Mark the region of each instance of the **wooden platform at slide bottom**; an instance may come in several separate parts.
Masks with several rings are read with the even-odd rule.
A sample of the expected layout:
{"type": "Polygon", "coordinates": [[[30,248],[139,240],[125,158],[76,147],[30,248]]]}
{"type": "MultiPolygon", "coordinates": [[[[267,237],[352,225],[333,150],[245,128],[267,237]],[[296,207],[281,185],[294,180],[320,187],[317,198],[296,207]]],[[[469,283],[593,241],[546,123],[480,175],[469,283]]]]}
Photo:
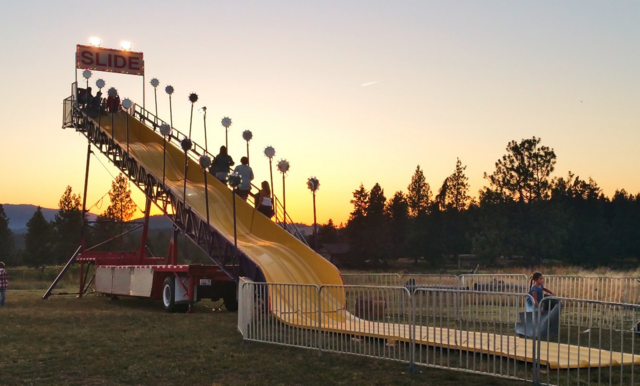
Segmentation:
{"type": "MultiPolygon", "coordinates": [[[[507,335],[433,327],[415,326],[413,333],[415,344],[500,356],[530,363],[534,363],[534,340],[507,335]]],[[[640,355],[621,353],[573,345],[554,343],[542,341],[540,347],[540,364],[551,369],[565,369],[592,368],[640,364],[640,355]]],[[[358,318],[342,309],[341,311],[322,313],[321,331],[344,334],[360,337],[371,337],[402,342],[410,342],[412,326],[406,324],[373,322],[358,318]]],[[[286,312],[272,312],[283,323],[295,327],[318,330],[318,313],[286,312]]]]}

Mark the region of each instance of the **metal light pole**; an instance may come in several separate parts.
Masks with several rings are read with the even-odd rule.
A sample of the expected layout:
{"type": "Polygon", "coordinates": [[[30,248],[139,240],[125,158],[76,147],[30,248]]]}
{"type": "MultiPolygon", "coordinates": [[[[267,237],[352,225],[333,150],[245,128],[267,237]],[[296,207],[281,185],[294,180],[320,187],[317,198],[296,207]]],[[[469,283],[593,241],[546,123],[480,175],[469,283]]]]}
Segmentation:
{"type": "Polygon", "coordinates": [[[192,92],[189,96],[189,100],[192,104],[191,106],[190,121],[189,132],[189,136],[184,138],[181,143],[181,146],[185,153],[184,166],[183,201],[186,210],[186,184],[187,180],[188,160],[188,152],[192,146],[192,142],[190,139],[192,131],[192,125],[193,111],[194,103],[196,103],[198,99],[198,95],[192,92]]]}
{"type": "MultiPolygon", "coordinates": [[[[100,97],[98,108],[98,126],[101,127],[101,114],[102,100],[100,97]]],[[[103,79],[99,79],[96,82],[96,86],[98,87],[100,94],[102,89],[104,86],[105,88],[106,83],[103,79]]]]}
{"type": "Polygon", "coordinates": [[[192,93],[190,94],[189,95],[189,101],[192,103],[191,107],[190,116],[190,120],[189,133],[188,137],[191,138],[192,130],[192,125],[193,111],[194,105],[198,100],[198,96],[196,93],[192,93]]]}
{"type": "MultiPolygon", "coordinates": [[[[232,195],[233,206],[234,228],[234,246],[237,251],[237,228],[236,207],[236,195],[237,197],[236,191],[237,187],[241,184],[241,178],[239,174],[234,172],[228,176],[228,184],[233,188],[232,195]]],[[[234,252],[235,255],[235,249],[234,252]]]]}
{"type": "Polygon", "coordinates": [[[283,159],[278,162],[277,166],[278,170],[282,173],[283,183],[283,223],[286,231],[286,194],[285,177],[290,168],[290,165],[288,161],[284,159],[283,159]]]}
{"type": "MultiPolygon", "coordinates": [[[[88,177],[90,161],[91,147],[91,142],[87,133],[88,142],[87,153],[86,169],[85,174],[85,181],[83,198],[82,215],[82,222],[83,220],[81,231],[81,244],[84,249],[84,236],[86,223],[85,219],[86,211],[86,201],[88,186],[88,177]]],[[[83,73],[83,77],[85,77],[87,84],[87,99],[88,97],[88,81],[91,76],[91,71],[86,69],[83,73]]],[[[88,110],[86,110],[86,115],[88,120],[88,110]]],[[[82,290],[79,292],[82,293],[82,290]]]]}
{"type": "Polygon", "coordinates": [[[307,187],[312,191],[313,197],[313,207],[314,223],[313,227],[314,243],[314,248],[317,252],[318,248],[317,221],[316,212],[316,192],[319,188],[320,184],[318,179],[315,177],[310,177],[307,181],[307,187]]]}
{"type": "MultiPolygon", "coordinates": [[[[125,111],[126,115],[126,132],[127,150],[126,148],[127,160],[129,157],[129,115],[128,111],[125,111]]],[[[132,104],[132,102],[129,98],[125,98],[122,102],[122,106],[127,110],[131,108],[132,104]]]]}
{"type": "Polygon", "coordinates": [[[185,137],[181,142],[181,147],[183,150],[185,154],[184,170],[183,187],[183,201],[184,209],[186,209],[186,189],[187,173],[187,169],[188,163],[187,165],[188,157],[188,151],[192,148],[192,144],[191,140],[187,137],[185,137]]]}
{"type": "Polygon", "coordinates": [[[253,136],[252,137],[252,132],[249,130],[244,130],[242,134],[243,139],[247,142],[247,160],[250,161],[249,152],[249,143],[253,136]]]}
{"type": "Polygon", "coordinates": [[[265,156],[269,159],[270,171],[271,194],[272,201],[274,196],[273,175],[272,160],[276,153],[274,148],[271,146],[267,146],[264,150],[264,152],[265,156]]]}
{"type": "Polygon", "coordinates": [[[205,153],[208,153],[208,146],[207,131],[206,124],[207,108],[205,105],[198,110],[202,115],[203,113],[204,132],[205,144],[205,153]]]}
{"type": "Polygon", "coordinates": [[[174,88],[170,85],[168,85],[167,87],[166,85],[165,91],[169,96],[170,116],[170,127],[173,128],[172,111],[172,101],[171,97],[174,92],[174,88]]]}
{"type": "Polygon", "coordinates": [[[210,220],[208,200],[208,183],[207,181],[208,169],[211,164],[211,158],[206,154],[205,154],[200,157],[199,161],[200,165],[203,170],[204,174],[205,190],[205,202],[206,206],[207,224],[210,225],[210,220]]]}
{"type": "MultiPolygon", "coordinates": [[[[150,83],[154,89],[155,110],[155,112],[156,119],[158,118],[158,114],[157,95],[157,87],[158,87],[160,83],[158,79],[157,78],[153,78],[150,82],[150,83]]],[[[157,119],[155,123],[157,124],[157,119]]]]}
{"type": "MultiPolygon", "coordinates": [[[[111,115],[111,123],[112,139],[114,142],[114,146],[116,139],[115,135],[114,116],[114,109],[110,109],[111,115]]],[[[108,91],[108,96],[112,98],[116,98],[118,95],[118,91],[114,87],[110,87],[108,91]]]]}
{"type": "Polygon", "coordinates": [[[232,123],[232,120],[228,117],[224,117],[221,122],[226,131],[225,132],[225,146],[227,149],[227,154],[229,154],[228,139],[228,130],[232,123]]]}
{"type": "Polygon", "coordinates": [[[203,169],[204,174],[205,190],[205,199],[207,219],[207,224],[210,225],[210,220],[208,200],[208,169],[211,164],[211,159],[208,154],[207,132],[206,127],[206,113],[208,107],[204,106],[198,110],[203,114],[204,131],[205,139],[205,154],[200,157],[200,165],[203,169]]]}
{"type": "Polygon", "coordinates": [[[164,123],[160,126],[160,132],[163,136],[163,185],[162,185],[164,190],[165,181],[166,167],[166,137],[170,135],[171,133],[171,128],[168,124],[164,123]]]}

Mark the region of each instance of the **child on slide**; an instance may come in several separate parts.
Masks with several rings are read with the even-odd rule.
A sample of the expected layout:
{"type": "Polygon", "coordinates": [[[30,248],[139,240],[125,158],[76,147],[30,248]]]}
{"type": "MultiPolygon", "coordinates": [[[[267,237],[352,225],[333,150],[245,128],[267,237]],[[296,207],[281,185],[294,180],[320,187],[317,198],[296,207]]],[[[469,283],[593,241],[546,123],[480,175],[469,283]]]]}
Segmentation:
{"type": "Polygon", "coordinates": [[[530,278],[530,289],[528,293],[533,299],[527,297],[526,304],[526,312],[532,312],[538,309],[541,302],[544,296],[544,292],[545,292],[552,296],[556,295],[550,290],[544,287],[544,282],[545,280],[543,274],[539,272],[535,272],[530,278]]]}

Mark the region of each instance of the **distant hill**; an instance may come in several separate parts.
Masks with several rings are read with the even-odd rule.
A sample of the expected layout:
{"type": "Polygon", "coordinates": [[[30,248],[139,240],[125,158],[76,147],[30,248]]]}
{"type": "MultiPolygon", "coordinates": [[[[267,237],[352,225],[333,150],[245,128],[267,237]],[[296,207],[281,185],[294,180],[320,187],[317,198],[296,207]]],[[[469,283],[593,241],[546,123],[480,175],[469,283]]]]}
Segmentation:
{"type": "MultiPolygon", "coordinates": [[[[26,233],[27,227],[27,222],[31,219],[38,206],[25,204],[18,205],[10,204],[3,204],[5,212],[9,220],[9,226],[12,231],[17,234],[26,233]]],[[[172,229],[172,222],[166,217],[162,215],[150,216],[149,225],[150,229],[172,229]]],[[[52,221],[59,209],[42,208],[42,213],[47,221],[52,221]]],[[[97,215],[89,213],[88,217],[91,222],[96,219],[97,215]]],[[[140,223],[143,220],[141,219],[132,220],[140,223]]]]}

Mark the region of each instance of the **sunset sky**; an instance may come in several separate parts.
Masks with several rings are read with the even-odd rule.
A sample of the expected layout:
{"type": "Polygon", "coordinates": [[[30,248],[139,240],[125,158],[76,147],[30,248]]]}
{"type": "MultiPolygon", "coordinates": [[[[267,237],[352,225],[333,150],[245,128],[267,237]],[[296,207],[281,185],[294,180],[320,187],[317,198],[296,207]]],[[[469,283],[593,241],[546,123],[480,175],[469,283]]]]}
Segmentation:
{"type": "MultiPolygon", "coordinates": [[[[189,92],[200,94],[196,107],[207,106],[209,147],[216,150],[225,141],[221,118],[231,116],[230,153],[238,161],[245,152],[242,130],[252,130],[251,161],[258,182],[269,178],[268,161],[261,151],[269,144],[276,148],[276,159],[285,158],[292,164],[287,180],[287,207],[295,221],[310,223],[313,219],[311,195],[304,184],[309,176],[318,176],[321,185],[317,198],[319,222],[347,222],[352,191],[362,183],[369,189],[378,181],[389,199],[396,190],[405,190],[416,165],[420,164],[434,192],[453,170],[458,156],[467,167],[473,196],[484,185],[483,172],[492,172],[508,141],[538,136],[558,154],[556,175],[565,175],[570,170],[583,178],[593,177],[609,196],[619,187],[636,194],[640,189],[640,70],[640,1],[370,1],[185,1],[111,1],[107,2],[19,1],[3,3],[0,15],[0,112],[0,203],[32,204],[55,208],[67,184],[82,193],[87,140],[80,134],[61,128],[62,100],[70,94],[76,44],[87,44],[93,35],[101,38],[103,47],[118,48],[123,39],[145,54],[147,108],[153,111],[153,89],[148,82],[153,76],[160,79],[158,102],[161,119],[169,120],[167,83],[176,87],[173,102],[174,124],[180,131],[189,131],[189,92]]],[[[116,170],[100,155],[91,159],[89,207],[106,194],[116,170]]],[[[100,77],[136,102],[142,104],[142,77],[94,72],[90,86],[100,77]]],[[[202,115],[194,116],[194,141],[204,142],[202,115]]],[[[274,191],[281,196],[282,182],[278,175],[274,191]]],[[[143,195],[136,191],[135,202],[144,207],[143,195]]],[[[109,204],[105,201],[100,209],[93,207],[91,211],[99,214],[109,204]]]]}

